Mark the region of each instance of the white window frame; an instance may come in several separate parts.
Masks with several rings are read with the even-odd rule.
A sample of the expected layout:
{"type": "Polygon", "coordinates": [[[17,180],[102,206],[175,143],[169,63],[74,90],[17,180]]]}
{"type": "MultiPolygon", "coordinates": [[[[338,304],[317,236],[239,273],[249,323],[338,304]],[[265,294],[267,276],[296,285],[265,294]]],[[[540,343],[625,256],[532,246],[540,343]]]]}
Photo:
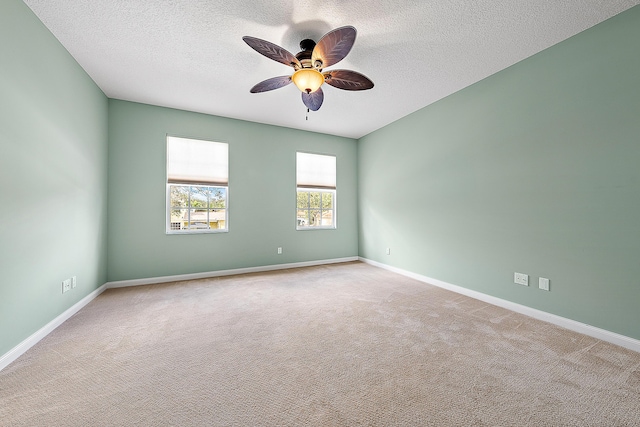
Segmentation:
{"type": "MultiPolygon", "coordinates": [[[[228,202],[229,198],[228,191],[228,186],[211,186],[188,184],[167,184],[167,217],[166,234],[189,234],[212,233],[221,233],[228,232],[228,202]],[[171,211],[176,209],[187,210],[188,214],[188,223],[191,223],[191,213],[199,209],[201,210],[204,208],[193,208],[190,204],[186,207],[171,207],[171,186],[198,187],[210,188],[215,189],[220,188],[225,190],[225,219],[225,228],[196,228],[176,229],[172,228],[173,222],[171,218],[171,211]]],[[[209,217],[210,212],[217,208],[205,208],[207,212],[207,224],[210,224],[209,217]]]]}
{"type": "MultiPolygon", "coordinates": [[[[297,230],[304,230],[335,229],[337,228],[336,213],[336,189],[316,188],[296,188],[296,224],[297,230]],[[328,193],[332,195],[332,207],[328,209],[319,208],[320,212],[320,216],[322,219],[322,212],[331,210],[332,214],[332,225],[300,225],[299,221],[298,212],[300,209],[297,204],[297,197],[300,192],[310,193],[315,192],[319,192],[321,195],[321,199],[323,193],[328,193]]],[[[319,209],[313,208],[313,209],[308,205],[305,210],[310,211],[319,209]]]]}
{"type": "MultiPolygon", "coordinates": [[[[186,138],[167,135],[167,166],[166,189],[166,218],[165,233],[169,235],[204,234],[225,233],[229,231],[229,196],[228,173],[228,143],[215,141],[191,138],[186,138]],[[188,179],[182,182],[179,180],[171,180],[169,176],[169,139],[181,140],[192,140],[200,142],[209,142],[217,144],[225,144],[227,153],[226,164],[226,169],[222,176],[226,175],[226,179],[223,178],[222,183],[200,182],[193,181],[188,179]],[[190,217],[191,213],[197,210],[191,206],[191,190],[189,190],[188,206],[184,207],[175,207],[171,206],[171,186],[194,187],[217,189],[224,189],[225,195],[225,205],[224,209],[225,213],[224,222],[225,228],[202,228],[173,229],[172,224],[171,211],[177,209],[186,209],[189,216],[188,223],[191,224],[190,217]]],[[[209,218],[210,212],[217,208],[211,208],[207,201],[207,221],[206,223],[208,227],[210,223],[209,218]]]]}
{"type": "MultiPolygon", "coordinates": [[[[337,229],[337,156],[330,154],[323,154],[303,152],[296,152],[296,230],[302,231],[317,230],[332,230],[337,229]],[[310,193],[317,192],[321,193],[320,200],[320,209],[310,208],[310,198],[308,198],[308,203],[306,208],[302,209],[308,212],[312,210],[320,210],[320,218],[322,218],[322,212],[330,209],[322,209],[322,194],[327,193],[332,195],[331,213],[332,225],[300,225],[298,214],[298,194],[301,192],[310,193]],[[301,175],[306,175],[306,170],[301,174],[299,167],[300,155],[307,157],[312,156],[316,156],[333,157],[333,169],[328,177],[323,174],[316,174],[317,178],[310,178],[307,176],[301,178],[301,175]],[[304,185],[299,184],[301,179],[304,179],[304,185]]],[[[314,175],[313,170],[311,175],[314,175]]]]}

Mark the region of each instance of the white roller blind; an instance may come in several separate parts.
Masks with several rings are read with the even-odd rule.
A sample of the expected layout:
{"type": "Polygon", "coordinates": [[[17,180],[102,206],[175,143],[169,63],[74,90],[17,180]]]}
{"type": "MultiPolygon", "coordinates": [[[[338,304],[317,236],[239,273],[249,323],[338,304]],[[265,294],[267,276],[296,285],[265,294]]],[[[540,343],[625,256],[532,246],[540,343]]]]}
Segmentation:
{"type": "Polygon", "coordinates": [[[223,143],[167,136],[167,175],[168,183],[194,184],[228,186],[228,143],[223,143]]]}
{"type": "Polygon", "coordinates": [[[297,152],[297,186],[308,188],[325,188],[336,189],[336,156],[303,153],[297,152]]]}

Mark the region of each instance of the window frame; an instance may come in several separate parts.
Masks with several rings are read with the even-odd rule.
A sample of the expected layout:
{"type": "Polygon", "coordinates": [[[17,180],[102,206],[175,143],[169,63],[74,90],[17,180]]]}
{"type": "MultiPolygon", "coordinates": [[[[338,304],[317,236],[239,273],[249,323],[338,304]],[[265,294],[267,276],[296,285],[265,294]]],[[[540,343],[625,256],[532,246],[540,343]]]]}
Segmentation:
{"type": "MultiPolygon", "coordinates": [[[[296,230],[305,231],[310,230],[333,229],[337,229],[336,211],[337,213],[336,204],[337,194],[336,189],[300,187],[296,187],[296,230]],[[298,206],[297,197],[300,192],[309,193],[320,193],[322,201],[322,194],[332,194],[332,205],[331,209],[332,225],[311,225],[301,226],[298,222],[298,212],[301,210],[298,206]]],[[[310,212],[313,210],[320,210],[320,216],[322,219],[322,212],[329,211],[329,209],[322,209],[322,202],[319,204],[321,205],[319,209],[311,208],[310,203],[310,196],[309,194],[307,208],[301,209],[310,212]]]]}
{"type": "MultiPolygon", "coordinates": [[[[337,229],[337,158],[336,154],[317,153],[302,151],[296,151],[296,201],[295,222],[297,231],[324,230],[333,230],[337,229]],[[298,153],[306,155],[324,156],[333,157],[335,160],[335,174],[334,178],[335,182],[335,187],[329,187],[306,185],[300,186],[298,182],[298,153]],[[332,195],[332,205],[331,209],[332,223],[331,225],[299,225],[298,206],[298,195],[300,192],[311,193],[318,192],[321,194],[320,199],[320,218],[322,218],[322,212],[328,210],[322,208],[322,193],[328,193],[332,195]]],[[[318,209],[312,209],[310,205],[310,196],[309,194],[307,206],[304,210],[310,212],[318,209]]]]}
{"type": "MultiPolygon", "coordinates": [[[[165,234],[170,235],[211,234],[224,233],[229,232],[229,181],[228,177],[229,155],[229,145],[227,142],[217,141],[199,138],[184,137],[167,134],[165,138],[165,182],[166,190],[165,211],[166,217],[165,234]],[[227,145],[227,157],[226,161],[227,169],[227,180],[226,185],[222,184],[187,182],[170,182],[169,177],[169,138],[183,139],[222,144],[227,145]],[[191,214],[198,209],[191,207],[191,188],[189,191],[188,206],[184,207],[172,207],[171,192],[171,186],[195,187],[225,190],[224,205],[225,216],[224,221],[225,228],[198,228],[174,229],[172,227],[173,222],[171,216],[172,210],[179,209],[185,209],[189,212],[189,219],[191,214]]],[[[217,208],[210,207],[209,196],[207,196],[207,218],[209,219],[209,213],[217,208]]],[[[207,221],[207,227],[212,221],[207,221]]],[[[192,221],[188,219],[189,225],[192,221]]]]}
{"type": "MultiPolygon", "coordinates": [[[[229,212],[228,207],[229,193],[228,186],[217,186],[205,185],[187,184],[167,183],[166,194],[167,199],[166,234],[196,234],[219,233],[228,232],[228,224],[229,212]],[[190,216],[192,211],[199,209],[197,208],[192,208],[190,202],[190,196],[189,199],[189,206],[185,207],[175,207],[171,206],[171,186],[195,187],[214,188],[225,188],[225,228],[193,228],[179,229],[177,230],[172,228],[171,212],[176,209],[187,210],[189,214],[189,218],[188,222],[191,223],[190,216]]],[[[209,212],[219,208],[206,207],[208,216],[209,212]]],[[[211,220],[206,223],[209,224],[211,220]]]]}

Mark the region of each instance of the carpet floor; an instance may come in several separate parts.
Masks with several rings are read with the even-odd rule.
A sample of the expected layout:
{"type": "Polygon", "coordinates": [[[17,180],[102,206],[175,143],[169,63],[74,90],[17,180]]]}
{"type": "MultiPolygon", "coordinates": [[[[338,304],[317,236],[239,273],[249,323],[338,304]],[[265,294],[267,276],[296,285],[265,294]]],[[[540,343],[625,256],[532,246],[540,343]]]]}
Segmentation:
{"type": "Polygon", "coordinates": [[[0,373],[0,424],[4,426],[599,426],[640,426],[640,354],[359,262],[107,290],[0,373]]]}

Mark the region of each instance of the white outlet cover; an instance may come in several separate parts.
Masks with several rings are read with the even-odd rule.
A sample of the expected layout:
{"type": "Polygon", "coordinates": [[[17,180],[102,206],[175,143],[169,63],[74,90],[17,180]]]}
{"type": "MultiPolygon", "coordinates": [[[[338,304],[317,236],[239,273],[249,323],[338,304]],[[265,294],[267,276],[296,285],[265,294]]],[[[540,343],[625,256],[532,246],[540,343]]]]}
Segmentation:
{"type": "Polygon", "coordinates": [[[519,273],[515,272],[517,273],[514,273],[514,283],[519,284],[524,286],[528,286],[528,276],[527,274],[519,273]]]}

